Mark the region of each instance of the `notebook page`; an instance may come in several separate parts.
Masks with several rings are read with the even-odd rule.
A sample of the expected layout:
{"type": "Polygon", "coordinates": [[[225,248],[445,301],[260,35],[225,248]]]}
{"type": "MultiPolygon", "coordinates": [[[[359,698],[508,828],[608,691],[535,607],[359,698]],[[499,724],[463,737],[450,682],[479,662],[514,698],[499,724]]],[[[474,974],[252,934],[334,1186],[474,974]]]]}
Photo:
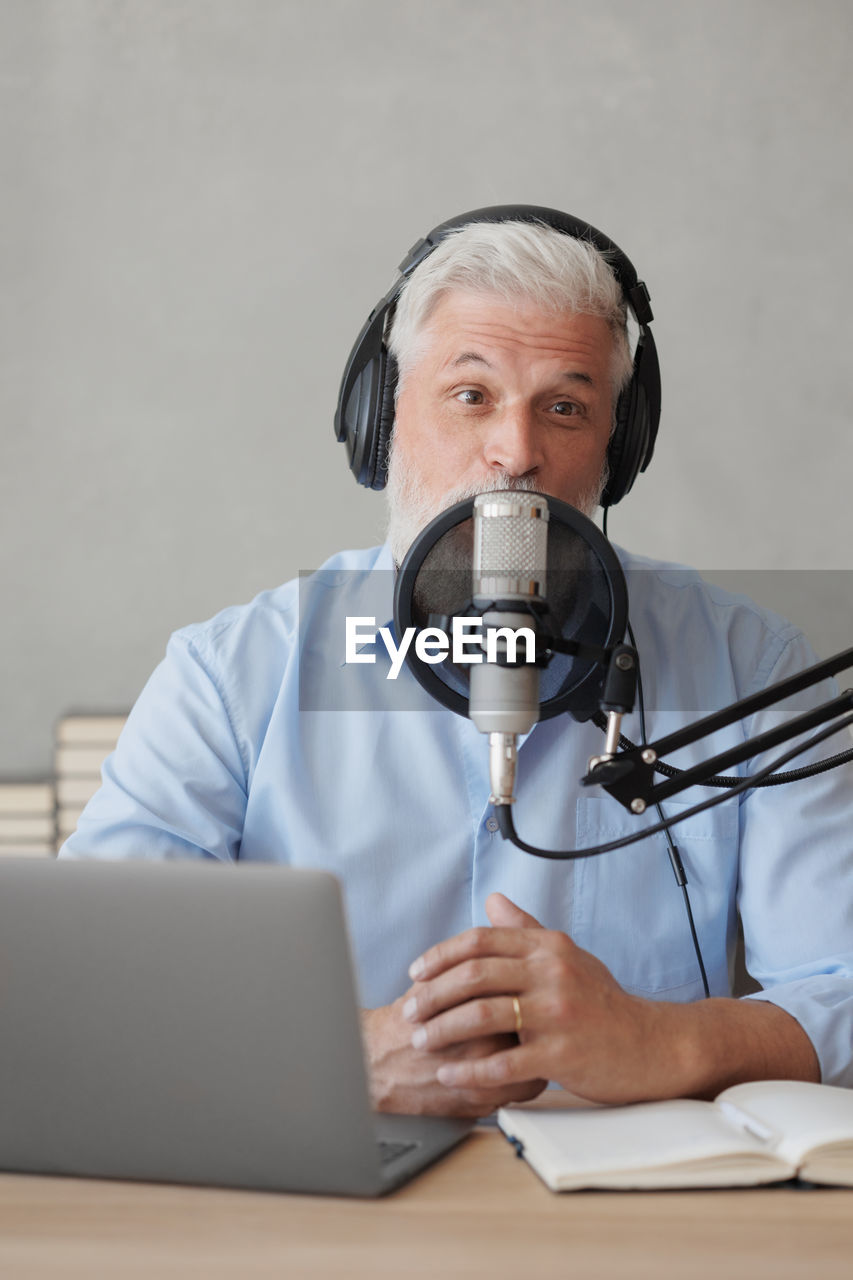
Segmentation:
{"type": "Polygon", "coordinates": [[[811,1149],[823,1144],[847,1141],[853,1144],[853,1090],[796,1081],[761,1081],[732,1087],[719,1095],[717,1102],[728,1102],[757,1120],[760,1124],[780,1135],[772,1149],[791,1163],[799,1164],[811,1149]]]}
{"type": "Polygon", "coordinates": [[[549,1112],[506,1109],[498,1113],[501,1127],[515,1135],[554,1170],[582,1174],[661,1167],[670,1164],[738,1154],[752,1154],[766,1150],[764,1143],[732,1124],[712,1103],[679,1099],[608,1108],[576,1109],[549,1112]]]}

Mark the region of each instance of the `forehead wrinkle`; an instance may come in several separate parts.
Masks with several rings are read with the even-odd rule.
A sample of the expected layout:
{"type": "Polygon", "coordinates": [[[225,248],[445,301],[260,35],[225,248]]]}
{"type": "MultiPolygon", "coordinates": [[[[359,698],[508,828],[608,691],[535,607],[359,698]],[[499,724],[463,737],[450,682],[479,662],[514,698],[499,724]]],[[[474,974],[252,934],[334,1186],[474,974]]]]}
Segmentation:
{"type": "Polygon", "coordinates": [[[530,357],[537,363],[554,361],[547,381],[556,389],[561,382],[577,388],[586,387],[595,392],[610,381],[610,352],[612,336],[606,323],[599,317],[582,314],[552,317],[539,311],[498,306],[485,312],[473,298],[469,306],[464,294],[461,298],[444,298],[424,326],[419,356],[437,372],[452,373],[473,365],[491,373],[502,368],[507,355],[513,365],[530,357]]]}
{"type": "MultiPolygon", "coordinates": [[[[596,339],[574,334],[567,341],[565,337],[550,332],[534,333],[527,331],[508,331],[496,325],[489,330],[484,326],[480,326],[485,345],[494,347],[500,357],[507,349],[511,355],[520,355],[525,352],[535,358],[553,359],[562,356],[584,363],[594,362],[600,358],[600,347],[596,339]]],[[[480,364],[491,369],[496,366],[482,352],[467,347],[457,355],[449,354],[444,366],[450,368],[461,367],[468,363],[480,364]]],[[[440,329],[431,335],[437,354],[443,344],[451,336],[440,329]]],[[[570,371],[564,375],[573,378],[585,375],[570,371]]]]}

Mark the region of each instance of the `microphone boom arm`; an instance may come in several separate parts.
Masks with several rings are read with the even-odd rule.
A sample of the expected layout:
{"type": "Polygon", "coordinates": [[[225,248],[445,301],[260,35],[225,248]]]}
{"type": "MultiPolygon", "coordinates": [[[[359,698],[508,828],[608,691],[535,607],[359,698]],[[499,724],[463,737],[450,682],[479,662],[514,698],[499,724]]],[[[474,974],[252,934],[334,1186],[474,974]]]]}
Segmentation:
{"type": "Polygon", "coordinates": [[[693,785],[700,785],[720,772],[830,720],[853,707],[853,689],[845,690],[841,695],[786,723],[726,750],[712,758],[655,785],[654,780],[655,765],[661,757],[693,743],[738,720],[745,718],[853,665],[853,652],[851,648],[731,705],[652,743],[591,761],[589,771],[581,780],[583,785],[599,785],[631,812],[641,815],[648,806],[668,798],[693,785]]]}

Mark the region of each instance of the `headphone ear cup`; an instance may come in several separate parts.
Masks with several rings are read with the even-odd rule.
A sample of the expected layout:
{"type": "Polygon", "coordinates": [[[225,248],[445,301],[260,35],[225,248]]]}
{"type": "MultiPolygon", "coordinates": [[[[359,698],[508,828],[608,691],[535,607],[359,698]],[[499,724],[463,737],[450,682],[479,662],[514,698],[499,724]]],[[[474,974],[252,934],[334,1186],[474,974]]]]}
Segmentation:
{"type": "Polygon", "coordinates": [[[384,374],[381,386],[381,396],[377,411],[372,443],[371,472],[370,487],[376,490],[384,489],[387,479],[388,458],[395,417],[395,400],[398,377],[397,363],[393,356],[387,354],[383,362],[384,374]]]}
{"type": "Polygon", "coordinates": [[[659,424],[661,408],[661,387],[659,361],[653,336],[648,327],[643,326],[635,353],[633,373],[630,382],[620,395],[616,411],[616,423],[608,449],[608,462],[609,478],[601,499],[601,506],[608,507],[615,505],[629,492],[638,474],[646,469],[652,458],[659,424]]]}
{"type": "Polygon", "coordinates": [[[381,395],[383,360],[379,357],[373,357],[363,364],[355,377],[351,379],[345,394],[342,390],[336,421],[338,439],[346,443],[350,468],[358,483],[368,487],[372,487],[375,427],[381,395]]]}
{"type": "Polygon", "coordinates": [[[381,489],[385,483],[388,440],[393,423],[393,403],[396,384],[396,365],[390,357],[384,344],[384,331],[389,311],[396,299],[396,286],[371,312],[352,349],[342,378],[335,415],[335,431],[337,439],[346,445],[350,468],[358,483],[366,487],[381,489]]]}
{"type": "Polygon", "coordinates": [[[620,395],[616,411],[616,422],[608,448],[608,480],[601,499],[601,505],[606,508],[615,505],[628,493],[645,461],[649,442],[649,417],[647,400],[635,370],[630,382],[620,395]]]}
{"type": "Polygon", "coordinates": [[[381,490],[386,484],[388,450],[395,414],[396,363],[383,349],[364,365],[354,382],[340,412],[343,428],[342,439],[346,442],[350,456],[350,467],[358,483],[368,488],[381,490]]]}

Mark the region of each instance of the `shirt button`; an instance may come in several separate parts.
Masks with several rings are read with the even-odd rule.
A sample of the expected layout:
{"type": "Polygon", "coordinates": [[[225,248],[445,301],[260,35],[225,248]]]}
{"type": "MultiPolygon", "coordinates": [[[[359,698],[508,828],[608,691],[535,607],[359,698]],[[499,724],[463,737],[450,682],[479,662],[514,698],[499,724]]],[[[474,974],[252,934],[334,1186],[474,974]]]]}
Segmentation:
{"type": "Polygon", "coordinates": [[[489,817],[486,821],[486,828],[491,832],[496,832],[499,828],[499,823],[495,817],[489,817]]]}

